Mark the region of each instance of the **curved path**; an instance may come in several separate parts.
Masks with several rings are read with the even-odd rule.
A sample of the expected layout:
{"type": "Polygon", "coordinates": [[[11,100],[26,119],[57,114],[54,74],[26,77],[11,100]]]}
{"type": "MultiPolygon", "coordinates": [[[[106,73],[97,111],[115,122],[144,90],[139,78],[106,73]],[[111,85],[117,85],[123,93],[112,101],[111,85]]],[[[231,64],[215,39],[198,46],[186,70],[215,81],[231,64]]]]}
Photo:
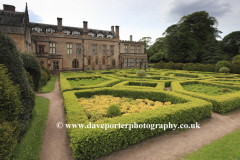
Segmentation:
{"type": "MultiPolygon", "coordinates": [[[[201,148],[206,145],[210,144],[212,141],[217,140],[230,133],[240,128],[240,110],[236,111],[227,115],[222,115],[215,113],[212,114],[212,118],[207,119],[201,122],[200,129],[193,129],[178,131],[167,132],[168,135],[159,135],[134,145],[129,146],[125,149],[111,153],[110,155],[104,157],[96,158],[95,160],[153,160],[177,160],[182,159],[181,157],[185,155],[193,152],[201,148]]],[[[41,160],[74,160],[71,154],[71,148],[69,147],[70,141],[67,135],[65,127],[63,129],[59,129],[55,126],[59,122],[66,123],[65,118],[65,112],[63,106],[63,101],[60,89],[59,82],[58,76],[55,84],[55,88],[53,92],[44,94],[38,94],[38,96],[50,99],[50,106],[47,121],[47,127],[45,130],[44,138],[42,146],[41,155],[41,160]]]]}
{"type": "Polygon", "coordinates": [[[47,126],[45,130],[43,144],[42,142],[41,156],[41,160],[74,160],[74,159],[71,154],[70,141],[68,136],[66,132],[66,128],[64,127],[61,129],[57,129],[56,124],[61,121],[64,125],[66,123],[65,118],[65,112],[63,106],[63,101],[60,89],[59,78],[60,77],[57,77],[54,90],[50,93],[38,94],[36,95],[44,98],[48,98],[50,100],[50,104],[49,111],[47,119],[47,126]]]}

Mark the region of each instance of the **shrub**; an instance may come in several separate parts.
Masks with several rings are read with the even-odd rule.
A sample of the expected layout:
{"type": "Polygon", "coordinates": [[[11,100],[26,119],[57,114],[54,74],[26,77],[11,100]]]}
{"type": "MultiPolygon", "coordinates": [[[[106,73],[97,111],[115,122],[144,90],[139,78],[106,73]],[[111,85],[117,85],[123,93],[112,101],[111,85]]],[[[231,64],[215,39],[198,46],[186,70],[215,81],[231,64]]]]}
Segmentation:
{"type": "Polygon", "coordinates": [[[180,63],[176,63],[174,66],[174,68],[178,70],[182,70],[184,65],[185,64],[180,63]]]}
{"type": "Polygon", "coordinates": [[[225,67],[221,67],[219,70],[219,72],[224,73],[224,79],[225,77],[225,73],[229,72],[231,70],[229,68],[225,67]]]}
{"type": "Polygon", "coordinates": [[[88,67],[87,65],[86,69],[89,74],[90,69],[89,65],[88,67]]]}
{"type": "Polygon", "coordinates": [[[229,65],[229,68],[232,74],[233,73],[240,74],[240,62],[238,61],[237,61],[233,62],[233,63],[229,65]]]}
{"type": "Polygon", "coordinates": [[[15,147],[17,144],[17,140],[19,133],[19,131],[17,119],[21,110],[21,106],[19,86],[14,86],[12,81],[11,81],[9,76],[7,74],[6,75],[7,71],[0,63],[0,90],[1,88],[0,97],[0,136],[0,159],[9,159],[13,152],[15,147]]]}
{"type": "Polygon", "coordinates": [[[136,72],[137,76],[141,78],[141,87],[142,85],[142,78],[144,78],[147,74],[144,70],[140,70],[136,72]]]}
{"type": "Polygon", "coordinates": [[[165,69],[172,69],[173,61],[168,62],[165,66],[165,69]]]}
{"type": "Polygon", "coordinates": [[[205,72],[209,71],[209,69],[211,66],[211,64],[206,64],[205,66],[204,64],[203,71],[205,71],[205,72]]]}
{"type": "Polygon", "coordinates": [[[187,68],[189,64],[190,63],[185,63],[187,64],[184,64],[182,68],[183,70],[187,70],[187,68]]]}
{"type": "Polygon", "coordinates": [[[237,55],[233,57],[233,62],[236,62],[240,60],[240,55],[237,55]]]}
{"type": "Polygon", "coordinates": [[[229,63],[228,62],[223,60],[224,61],[220,61],[216,64],[215,68],[215,72],[219,72],[219,69],[222,67],[229,67],[229,63]]]}
{"type": "Polygon", "coordinates": [[[187,71],[193,71],[194,65],[193,63],[189,63],[187,67],[187,71]]]}
{"type": "Polygon", "coordinates": [[[28,54],[20,54],[21,57],[23,61],[23,65],[26,71],[29,72],[29,73],[32,77],[34,85],[34,90],[38,90],[40,86],[41,74],[41,67],[39,63],[39,62],[35,56],[28,54]]]}
{"type": "Polygon", "coordinates": [[[41,82],[41,86],[42,86],[46,85],[48,76],[47,71],[46,73],[43,69],[42,71],[42,75],[41,82]]]}
{"type": "Polygon", "coordinates": [[[96,80],[96,78],[94,77],[92,77],[92,80],[96,80]]]}
{"type": "Polygon", "coordinates": [[[121,114],[121,112],[119,106],[115,104],[112,104],[108,107],[107,112],[107,117],[114,117],[122,115],[121,114]]]}
{"type": "Polygon", "coordinates": [[[81,79],[76,78],[75,81],[79,81],[81,79]]]}
{"type": "Polygon", "coordinates": [[[27,125],[31,118],[31,113],[35,103],[35,96],[33,91],[28,81],[27,76],[25,72],[25,70],[23,66],[23,62],[18,51],[14,41],[6,35],[4,33],[0,32],[0,64],[4,64],[8,69],[7,73],[12,81],[13,81],[13,85],[19,85],[20,89],[20,100],[22,104],[23,108],[22,111],[19,115],[18,120],[22,129],[21,131],[24,131],[27,125]]]}
{"type": "Polygon", "coordinates": [[[83,83],[81,83],[80,86],[85,86],[85,84],[83,83]]]}
{"type": "Polygon", "coordinates": [[[223,88],[222,91],[224,93],[229,92],[231,91],[227,88],[223,88]]]}
{"type": "Polygon", "coordinates": [[[52,75],[51,76],[51,72],[50,69],[49,69],[45,67],[44,66],[41,62],[39,62],[41,66],[41,69],[45,71],[48,75],[47,81],[50,80],[52,75]]]}
{"type": "Polygon", "coordinates": [[[210,69],[209,67],[208,72],[215,72],[215,68],[216,64],[211,64],[210,69]]]}
{"type": "Polygon", "coordinates": [[[26,71],[26,74],[29,82],[32,88],[33,90],[34,88],[34,84],[31,76],[29,72],[26,71]]]}
{"type": "Polygon", "coordinates": [[[166,63],[162,61],[161,61],[157,64],[156,68],[159,69],[164,69],[166,65],[166,63]]]}

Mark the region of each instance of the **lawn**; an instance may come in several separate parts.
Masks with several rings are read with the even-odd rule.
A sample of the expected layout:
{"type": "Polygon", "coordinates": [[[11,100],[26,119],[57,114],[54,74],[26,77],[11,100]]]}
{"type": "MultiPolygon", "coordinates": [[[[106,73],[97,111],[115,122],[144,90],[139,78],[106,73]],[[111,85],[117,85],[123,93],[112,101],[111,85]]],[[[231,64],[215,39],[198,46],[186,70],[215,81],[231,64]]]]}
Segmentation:
{"type": "Polygon", "coordinates": [[[16,147],[13,154],[13,159],[16,160],[39,160],[40,158],[41,145],[43,141],[43,139],[44,131],[46,127],[46,123],[49,107],[49,103],[50,103],[48,99],[36,96],[36,100],[35,105],[32,112],[32,119],[27,127],[26,131],[23,137],[21,138],[16,147]]]}
{"type": "Polygon", "coordinates": [[[93,78],[95,79],[89,78],[91,79],[84,79],[72,80],[68,80],[70,85],[72,86],[70,87],[81,86],[86,86],[95,85],[108,81],[108,79],[102,78],[93,78]]]}
{"type": "Polygon", "coordinates": [[[56,79],[57,75],[53,75],[51,79],[47,82],[47,84],[40,89],[41,93],[49,93],[53,91],[55,86],[56,79]]]}
{"type": "Polygon", "coordinates": [[[240,136],[240,129],[236,131],[223,137],[222,139],[215,141],[209,145],[206,146],[200,149],[192,154],[186,156],[185,159],[186,160],[239,160],[240,158],[240,154],[239,150],[240,146],[240,140],[239,142],[240,136]]]}

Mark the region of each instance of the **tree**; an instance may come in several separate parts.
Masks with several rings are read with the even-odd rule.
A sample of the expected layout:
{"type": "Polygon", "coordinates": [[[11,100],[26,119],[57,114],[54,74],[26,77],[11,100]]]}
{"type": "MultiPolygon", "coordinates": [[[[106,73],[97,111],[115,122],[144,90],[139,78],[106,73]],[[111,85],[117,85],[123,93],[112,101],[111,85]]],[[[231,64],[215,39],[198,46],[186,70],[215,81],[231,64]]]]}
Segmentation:
{"type": "Polygon", "coordinates": [[[232,57],[238,54],[240,46],[240,31],[235,31],[225,36],[222,41],[223,45],[223,49],[225,53],[226,52],[230,57],[232,57]]]}
{"type": "Polygon", "coordinates": [[[90,67],[88,66],[87,65],[86,69],[89,74],[90,67]]]}
{"type": "Polygon", "coordinates": [[[221,67],[219,70],[220,73],[224,73],[224,79],[225,77],[225,73],[229,72],[231,70],[227,67],[221,67]]]}
{"type": "Polygon", "coordinates": [[[176,62],[200,62],[201,60],[202,49],[204,45],[206,45],[207,40],[212,37],[216,38],[221,36],[217,35],[222,32],[213,26],[217,25],[217,21],[214,17],[210,17],[208,13],[205,11],[199,11],[186,16],[183,16],[178,23],[171,26],[167,28],[163,35],[165,35],[165,51],[167,59],[176,62]]]}
{"type": "Polygon", "coordinates": [[[143,42],[144,44],[144,53],[148,55],[147,56],[148,60],[150,56],[151,57],[153,54],[152,49],[153,51],[153,48],[149,49],[150,45],[151,47],[152,41],[151,43],[152,39],[151,37],[144,37],[140,39],[139,42],[143,42]]]}
{"type": "Polygon", "coordinates": [[[142,85],[142,78],[144,78],[147,74],[144,70],[140,70],[136,72],[137,76],[141,78],[141,87],[142,85]]]}

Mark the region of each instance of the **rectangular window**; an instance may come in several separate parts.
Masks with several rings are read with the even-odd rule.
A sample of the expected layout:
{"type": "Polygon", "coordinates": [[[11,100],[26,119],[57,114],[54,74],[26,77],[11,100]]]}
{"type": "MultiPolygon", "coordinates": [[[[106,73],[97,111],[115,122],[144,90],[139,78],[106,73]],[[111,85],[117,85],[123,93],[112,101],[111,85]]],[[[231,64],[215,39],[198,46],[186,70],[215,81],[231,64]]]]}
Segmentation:
{"type": "Polygon", "coordinates": [[[106,55],[106,46],[104,44],[103,49],[103,55],[106,55]]]}
{"type": "Polygon", "coordinates": [[[127,58],[125,58],[125,67],[127,67],[128,61],[127,63],[127,58]]]}
{"type": "Polygon", "coordinates": [[[53,61],[53,70],[59,70],[59,65],[58,61],[53,61]]]}
{"type": "Polygon", "coordinates": [[[124,45],[124,52],[127,53],[128,53],[128,46],[126,45],[124,45]]]}
{"type": "Polygon", "coordinates": [[[131,53],[135,53],[135,47],[133,46],[131,46],[131,53]]]}
{"type": "Polygon", "coordinates": [[[45,46],[41,45],[39,47],[39,53],[44,53],[44,47],[45,46]]]}
{"type": "Polygon", "coordinates": [[[56,53],[55,50],[55,43],[50,43],[50,54],[55,54],[56,53]]]}
{"type": "Polygon", "coordinates": [[[81,54],[81,44],[77,44],[76,47],[76,54],[81,54]]]}
{"type": "Polygon", "coordinates": [[[97,54],[97,45],[93,45],[93,54],[97,54]]]}
{"type": "Polygon", "coordinates": [[[138,45],[137,49],[137,53],[140,53],[140,47],[138,45]]]}
{"type": "Polygon", "coordinates": [[[110,55],[114,55],[114,46],[110,46],[110,55]]]}
{"type": "Polygon", "coordinates": [[[72,44],[67,44],[67,54],[72,54],[72,44]]]}

